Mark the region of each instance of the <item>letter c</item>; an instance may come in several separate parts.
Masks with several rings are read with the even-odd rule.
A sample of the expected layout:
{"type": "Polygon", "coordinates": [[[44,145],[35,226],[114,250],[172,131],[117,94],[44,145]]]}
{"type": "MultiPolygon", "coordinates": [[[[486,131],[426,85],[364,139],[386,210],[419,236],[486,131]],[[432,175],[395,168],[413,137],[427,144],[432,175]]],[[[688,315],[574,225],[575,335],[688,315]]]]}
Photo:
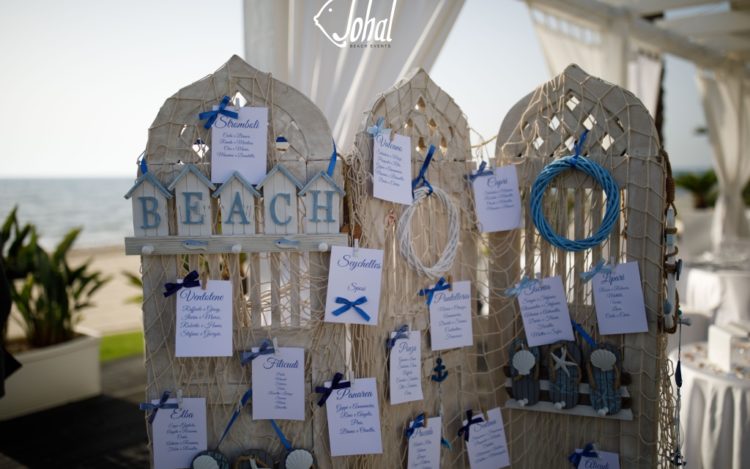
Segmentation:
{"type": "Polygon", "coordinates": [[[272,198],[270,203],[269,210],[272,220],[276,225],[286,225],[290,223],[292,219],[292,215],[288,215],[284,222],[280,221],[276,212],[276,204],[279,197],[285,199],[287,206],[291,206],[291,195],[288,193],[278,193],[272,198]]]}

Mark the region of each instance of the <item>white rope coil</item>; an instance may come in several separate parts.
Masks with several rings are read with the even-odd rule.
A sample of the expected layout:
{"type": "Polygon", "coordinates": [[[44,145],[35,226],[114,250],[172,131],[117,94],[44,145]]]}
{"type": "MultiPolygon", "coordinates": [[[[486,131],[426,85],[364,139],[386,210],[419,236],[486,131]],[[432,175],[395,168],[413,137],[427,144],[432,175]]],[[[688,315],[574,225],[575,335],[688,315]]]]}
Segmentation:
{"type": "Polygon", "coordinates": [[[410,267],[419,273],[434,279],[438,278],[452,267],[458,249],[460,224],[459,211],[450,199],[449,195],[438,187],[432,186],[433,193],[445,205],[448,215],[448,240],[445,247],[438,260],[433,266],[425,266],[414,251],[412,240],[411,221],[420,201],[430,195],[430,189],[424,186],[417,189],[414,193],[414,201],[403,213],[398,223],[397,230],[400,251],[410,267]]]}

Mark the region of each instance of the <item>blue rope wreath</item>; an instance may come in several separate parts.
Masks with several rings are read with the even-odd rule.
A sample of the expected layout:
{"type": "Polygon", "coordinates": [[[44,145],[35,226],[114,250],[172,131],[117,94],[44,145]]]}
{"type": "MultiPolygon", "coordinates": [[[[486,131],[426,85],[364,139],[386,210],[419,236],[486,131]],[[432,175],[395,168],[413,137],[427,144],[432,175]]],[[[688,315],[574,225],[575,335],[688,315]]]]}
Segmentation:
{"type": "Polygon", "coordinates": [[[585,250],[599,245],[606,239],[613,228],[619,216],[620,193],[618,185],[609,172],[601,166],[588,158],[583,158],[579,156],[588,131],[584,131],[576,147],[575,155],[565,156],[545,166],[539,174],[531,189],[530,204],[531,212],[534,224],[543,238],[556,247],[575,252],[585,250]],[[606,211],[599,228],[592,236],[578,240],[570,240],[555,233],[544,216],[542,203],[544,194],[549,183],[558,175],[569,169],[580,170],[594,179],[603,189],[606,195],[606,211]]]}

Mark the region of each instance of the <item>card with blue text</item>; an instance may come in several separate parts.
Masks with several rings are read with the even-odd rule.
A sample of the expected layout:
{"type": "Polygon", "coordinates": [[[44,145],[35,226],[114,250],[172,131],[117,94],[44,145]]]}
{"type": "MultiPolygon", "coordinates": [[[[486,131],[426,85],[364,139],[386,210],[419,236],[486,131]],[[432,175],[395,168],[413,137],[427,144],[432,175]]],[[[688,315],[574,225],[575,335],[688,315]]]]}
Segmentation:
{"type": "Polygon", "coordinates": [[[452,284],[452,290],[439,291],[435,293],[429,308],[430,317],[431,347],[433,351],[469,346],[473,345],[472,319],[471,281],[457,281],[452,284]]]}
{"type": "Polygon", "coordinates": [[[373,197],[384,200],[409,205],[413,202],[411,183],[412,179],[411,172],[411,137],[395,134],[393,140],[387,135],[382,134],[374,137],[373,150],[373,197]]]}
{"type": "MultiPolygon", "coordinates": [[[[292,420],[305,420],[304,403],[304,348],[280,347],[273,354],[257,356],[252,362],[253,412],[253,420],[269,419],[292,420]]],[[[257,352],[259,348],[253,348],[252,352],[257,352]]]]}
{"type": "MultiPolygon", "coordinates": [[[[206,404],[205,398],[183,398],[180,409],[159,409],[152,425],[152,435],[154,462],[155,469],[177,469],[189,467],[196,454],[207,449],[206,404]]],[[[167,403],[176,403],[177,399],[169,399],[167,403]]],[[[153,400],[152,404],[158,404],[160,400],[153,400]]]]}
{"type": "Polygon", "coordinates": [[[218,116],[211,129],[211,182],[216,183],[222,183],[237,170],[248,182],[254,185],[260,183],[266,174],[267,164],[268,107],[242,107],[237,109],[228,107],[226,108],[239,114],[237,120],[223,115],[218,116]]]}
{"type": "MultiPolygon", "coordinates": [[[[467,443],[467,450],[471,469],[498,469],[510,466],[510,462],[503,420],[500,408],[494,408],[487,412],[488,421],[471,425],[470,430],[470,437],[467,443]]],[[[467,425],[465,419],[462,424],[467,425]]]]}
{"type": "Polygon", "coordinates": [[[233,356],[232,340],[232,286],[231,281],[216,280],[208,280],[206,290],[199,286],[190,288],[183,288],[178,291],[176,301],[176,327],[175,356],[180,357],[202,357],[233,356]]]}
{"type": "Polygon", "coordinates": [[[512,230],[521,227],[521,206],[516,167],[512,165],[497,168],[489,174],[475,177],[472,181],[474,196],[475,209],[477,217],[477,226],[480,232],[492,232],[512,230]]]}
{"type": "MultiPolygon", "coordinates": [[[[422,365],[421,356],[421,340],[420,331],[408,331],[408,338],[402,338],[396,341],[390,352],[390,401],[391,405],[423,399],[421,376],[422,365]]],[[[397,333],[391,332],[392,339],[397,333]]]]}
{"type": "Polygon", "coordinates": [[[383,257],[383,250],[334,246],[331,254],[325,312],[325,322],[360,324],[378,326],[378,312],[381,288],[383,257]]]}
{"type": "Polygon", "coordinates": [[[530,284],[517,295],[528,345],[532,347],[553,343],[561,340],[573,342],[574,338],[567,301],[564,292],[561,277],[555,276],[541,279],[530,284]]]}
{"type": "MultiPolygon", "coordinates": [[[[352,382],[351,388],[335,389],[326,402],[326,408],[331,452],[331,456],[343,456],[365,454],[379,454],[383,453],[376,378],[358,378],[352,382]]],[[[330,387],[332,382],[326,382],[325,386],[330,387]]]]}
{"type": "MultiPolygon", "coordinates": [[[[432,469],[440,467],[440,459],[442,428],[442,419],[439,415],[427,418],[425,427],[415,429],[413,434],[409,437],[408,454],[408,469],[432,469]]],[[[413,425],[413,420],[409,425],[413,425]]]]}
{"type": "MultiPolygon", "coordinates": [[[[586,457],[582,457],[577,467],[581,469],[620,469],[619,458],[619,454],[610,452],[597,451],[597,458],[586,457]]],[[[580,448],[576,451],[582,451],[580,448]]]]}
{"type": "Polygon", "coordinates": [[[629,262],[616,265],[609,271],[601,271],[592,278],[594,302],[597,315],[599,332],[604,335],[647,332],[648,328],[641,279],[637,262],[629,262]]]}

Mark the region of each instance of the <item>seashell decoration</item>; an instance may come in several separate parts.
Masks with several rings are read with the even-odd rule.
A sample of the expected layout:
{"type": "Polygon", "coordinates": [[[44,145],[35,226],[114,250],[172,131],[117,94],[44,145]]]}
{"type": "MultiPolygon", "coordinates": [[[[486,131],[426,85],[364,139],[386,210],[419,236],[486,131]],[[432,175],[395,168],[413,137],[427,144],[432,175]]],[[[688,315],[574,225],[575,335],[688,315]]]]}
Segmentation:
{"type": "Polygon", "coordinates": [[[285,469],[309,469],[313,466],[314,460],[312,455],[309,451],[302,449],[295,449],[288,454],[285,459],[285,469]]]}
{"type": "Polygon", "coordinates": [[[598,349],[591,353],[590,360],[591,364],[597,368],[601,369],[603,371],[608,371],[612,370],[616,362],[616,357],[614,353],[608,350],[604,349],[598,349]]]}
{"type": "Polygon", "coordinates": [[[532,369],[536,363],[536,359],[530,351],[526,350],[520,350],[515,353],[513,357],[512,362],[513,367],[517,370],[520,375],[529,375],[532,369]]]}
{"type": "Polygon", "coordinates": [[[197,457],[192,461],[192,465],[193,469],[219,469],[219,463],[211,456],[207,454],[204,454],[197,457]]]}

